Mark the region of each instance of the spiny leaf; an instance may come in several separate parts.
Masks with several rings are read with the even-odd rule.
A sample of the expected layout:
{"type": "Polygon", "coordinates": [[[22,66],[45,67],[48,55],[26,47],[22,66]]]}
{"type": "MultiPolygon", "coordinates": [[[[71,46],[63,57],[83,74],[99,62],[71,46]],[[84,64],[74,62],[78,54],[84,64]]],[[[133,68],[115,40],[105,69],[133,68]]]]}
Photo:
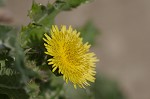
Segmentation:
{"type": "Polygon", "coordinates": [[[49,30],[51,27],[53,23],[54,25],[54,19],[59,12],[65,9],[69,9],[75,7],[79,6],[82,3],[89,1],[90,0],[75,0],[77,1],[73,0],[56,0],[56,1],[53,5],[49,3],[47,4],[49,5],[45,6],[39,3],[33,2],[32,8],[31,9],[28,14],[32,21],[28,26],[24,26],[21,31],[21,34],[20,39],[22,47],[29,47],[36,46],[35,42],[34,42],[33,38],[35,38],[37,43],[40,44],[41,44],[42,38],[44,33],[48,33],[50,32],[49,30]],[[69,5],[69,8],[68,7],[69,5]]]}
{"type": "Polygon", "coordinates": [[[32,70],[27,68],[24,61],[25,57],[23,51],[23,50],[16,41],[16,50],[17,50],[15,54],[15,65],[17,72],[18,70],[20,74],[22,79],[21,80],[22,82],[20,83],[26,84],[28,81],[30,76],[33,76],[35,74],[32,70]]]}
{"type": "Polygon", "coordinates": [[[0,75],[11,75],[16,74],[16,71],[14,69],[14,60],[10,55],[9,57],[10,48],[9,48],[4,45],[0,45],[0,75]]]}
{"type": "Polygon", "coordinates": [[[32,61],[33,60],[35,61],[37,65],[41,65],[44,58],[43,55],[44,57],[44,52],[43,41],[42,39],[43,33],[46,33],[46,30],[44,30],[44,27],[35,26],[31,24],[32,25],[25,26],[27,27],[22,28],[21,37],[21,41],[20,41],[23,48],[27,49],[31,49],[26,52],[28,54],[26,54],[28,58],[28,59],[32,61]]]}
{"type": "Polygon", "coordinates": [[[28,95],[30,95],[30,99],[41,99],[43,98],[38,98],[39,95],[38,94],[40,90],[39,91],[39,87],[35,82],[31,81],[33,82],[28,83],[26,87],[26,88],[28,91],[28,95]]]}
{"type": "Polygon", "coordinates": [[[36,23],[34,25],[41,26],[45,25],[43,26],[51,26],[51,25],[53,21],[51,21],[55,19],[54,18],[59,11],[60,10],[55,9],[55,7],[49,3],[48,2],[47,6],[43,5],[39,3],[33,2],[32,7],[28,14],[31,19],[33,22],[31,23],[36,23]]]}
{"type": "Polygon", "coordinates": [[[4,60],[8,55],[10,50],[11,49],[7,47],[3,44],[0,44],[0,60],[4,60]]]}
{"type": "Polygon", "coordinates": [[[47,12],[47,10],[45,6],[37,3],[35,2],[33,2],[32,5],[32,7],[30,11],[29,10],[29,14],[28,14],[31,19],[36,22],[37,21],[47,12]]]}
{"type": "Polygon", "coordinates": [[[12,75],[0,75],[0,87],[5,87],[11,89],[11,88],[14,89],[12,88],[17,89],[22,87],[21,83],[20,85],[20,80],[21,78],[19,74],[14,74],[12,75]]]}
{"type": "Polygon", "coordinates": [[[21,33],[21,44],[23,47],[26,46],[36,45],[38,44],[34,44],[32,38],[36,38],[37,36],[37,41],[35,41],[39,43],[43,40],[42,39],[44,33],[49,33],[49,29],[51,28],[52,24],[54,24],[54,19],[59,12],[65,9],[68,9],[73,8],[78,6],[82,3],[89,1],[90,0],[56,0],[56,1],[53,5],[49,3],[47,4],[49,5],[45,6],[39,3],[33,2],[32,7],[28,14],[32,21],[29,25],[22,28],[21,33]],[[30,39],[30,43],[29,41],[30,39]]]}
{"type": "Polygon", "coordinates": [[[23,48],[25,47],[26,48],[31,47],[38,46],[42,40],[42,37],[45,32],[47,32],[45,28],[42,26],[36,26],[32,24],[30,24],[27,26],[22,27],[21,33],[20,36],[20,42],[22,43],[20,43],[23,48]]]}
{"type": "MultiPolygon", "coordinates": [[[[29,71],[26,67],[24,63],[24,56],[23,56],[24,54],[22,48],[21,49],[19,43],[18,45],[18,40],[17,36],[18,36],[16,32],[17,32],[16,29],[13,29],[9,30],[11,29],[7,30],[6,28],[4,32],[1,33],[3,33],[8,31],[10,30],[11,32],[8,32],[3,42],[4,43],[0,45],[0,60],[3,61],[4,61],[5,65],[2,69],[1,67],[1,74],[10,75],[15,73],[18,72],[22,77],[22,81],[23,83],[27,82],[27,79],[30,74],[31,73],[25,71],[29,71]],[[9,45],[9,47],[6,47],[6,45],[9,45]]],[[[6,26],[3,26],[2,31],[3,29],[6,26]]]]}
{"type": "Polygon", "coordinates": [[[49,4],[46,6],[43,5],[35,2],[34,1],[31,9],[32,10],[30,10],[28,15],[29,15],[32,21],[29,25],[22,27],[20,38],[21,43],[22,47],[29,47],[38,46],[36,45],[41,44],[42,38],[44,33],[49,33],[49,30],[52,24],[54,24],[54,19],[56,15],[59,11],[55,9],[55,7],[50,4],[49,4]],[[36,43],[38,44],[35,44],[36,43]]]}
{"type": "Polygon", "coordinates": [[[68,3],[69,3],[70,6],[73,7],[73,8],[78,6],[83,3],[89,2],[91,0],[64,0],[68,3]]]}
{"type": "Polygon", "coordinates": [[[79,6],[84,3],[90,2],[92,0],[56,0],[56,4],[58,4],[62,3],[63,5],[62,9],[65,10],[72,10],[70,9],[75,8],[79,6]]]}
{"type": "MultiPolygon", "coordinates": [[[[25,99],[29,99],[29,95],[25,92],[25,90],[21,88],[19,89],[12,89],[1,87],[0,88],[0,93],[4,94],[5,95],[7,95],[7,97],[6,99],[25,99]],[[10,98],[8,98],[8,97],[9,97],[10,98]]],[[[1,99],[5,99],[5,98],[0,97],[1,99]]],[[[6,96],[5,96],[5,97],[6,97],[6,96]]]]}
{"type": "Polygon", "coordinates": [[[10,99],[20,99],[21,96],[22,98],[23,99],[28,99],[29,96],[27,94],[23,88],[23,85],[20,83],[21,77],[19,74],[14,74],[12,75],[1,75],[0,78],[0,93],[3,94],[7,95],[10,99]]]}
{"type": "Polygon", "coordinates": [[[21,96],[22,98],[23,99],[28,99],[28,96],[23,88],[23,84],[24,85],[26,81],[23,79],[28,78],[29,73],[29,69],[26,73],[27,70],[23,62],[24,60],[23,56],[22,58],[23,53],[21,49],[19,49],[17,39],[17,35],[16,31],[14,31],[10,29],[3,31],[1,32],[4,33],[6,32],[7,35],[6,35],[4,40],[2,44],[0,46],[0,94],[2,94],[6,95],[11,99],[20,99],[21,96]],[[12,47],[6,47],[6,45],[10,45],[12,47]],[[11,52],[11,56],[10,54],[11,52]]]}
{"type": "Polygon", "coordinates": [[[50,29],[52,24],[54,24],[54,19],[57,14],[59,11],[56,7],[50,4],[49,4],[46,6],[43,5],[35,2],[34,1],[31,9],[29,12],[29,15],[32,20],[32,22],[28,25],[23,27],[21,31],[20,40],[21,43],[20,43],[22,47],[26,49],[28,48],[32,49],[28,52],[27,53],[28,57],[30,60],[34,60],[35,59],[37,65],[41,65],[43,61],[44,57],[44,49],[43,42],[42,38],[44,33],[48,33],[50,32],[49,28],[50,29]]]}

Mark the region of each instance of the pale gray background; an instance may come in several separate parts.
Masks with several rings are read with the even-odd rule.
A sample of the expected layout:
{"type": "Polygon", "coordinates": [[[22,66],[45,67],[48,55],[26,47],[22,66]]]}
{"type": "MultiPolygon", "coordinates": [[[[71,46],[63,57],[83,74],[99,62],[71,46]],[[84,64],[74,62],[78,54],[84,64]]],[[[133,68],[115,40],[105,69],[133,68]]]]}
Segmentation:
{"type": "MultiPolygon", "coordinates": [[[[97,65],[97,70],[107,75],[112,78],[116,79],[119,83],[120,87],[122,88],[124,93],[128,96],[128,99],[150,99],[150,43],[150,0],[95,0],[94,2],[87,4],[81,6],[74,10],[70,12],[64,12],[59,15],[56,20],[57,24],[63,24],[76,26],[83,25],[88,19],[92,19],[97,27],[102,31],[102,35],[98,36],[96,40],[97,45],[93,49],[101,60],[97,65]]],[[[32,0],[7,0],[7,5],[6,9],[11,12],[11,15],[14,19],[12,24],[19,25],[26,24],[29,22],[29,18],[27,18],[27,11],[30,9],[32,0]]],[[[46,4],[48,0],[34,0],[46,4]]],[[[55,0],[50,0],[48,1],[52,2],[55,0]]]]}

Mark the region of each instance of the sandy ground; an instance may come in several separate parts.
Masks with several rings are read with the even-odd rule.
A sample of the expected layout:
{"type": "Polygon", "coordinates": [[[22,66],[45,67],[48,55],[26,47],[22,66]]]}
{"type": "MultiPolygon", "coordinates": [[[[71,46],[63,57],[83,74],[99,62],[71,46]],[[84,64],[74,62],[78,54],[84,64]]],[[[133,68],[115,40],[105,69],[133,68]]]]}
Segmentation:
{"type": "MultiPolygon", "coordinates": [[[[150,40],[150,4],[150,0],[95,0],[93,3],[87,4],[79,7],[71,12],[64,12],[59,15],[56,20],[57,24],[64,24],[76,26],[81,25],[87,21],[88,19],[92,19],[98,28],[102,31],[102,35],[97,38],[97,46],[94,47],[94,51],[98,54],[97,55],[101,60],[101,62],[97,64],[97,70],[117,80],[124,92],[128,97],[128,99],[150,99],[150,76],[149,78],[150,72],[150,44],[149,46],[150,40]]],[[[29,18],[27,18],[27,12],[30,8],[32,0],[7,0],[7,8],[11,13],[14,19],[14,24],[26,24],[29,22],[29,18]]],[[[49,0],[34,0],[45,4],[49,0]]]]}

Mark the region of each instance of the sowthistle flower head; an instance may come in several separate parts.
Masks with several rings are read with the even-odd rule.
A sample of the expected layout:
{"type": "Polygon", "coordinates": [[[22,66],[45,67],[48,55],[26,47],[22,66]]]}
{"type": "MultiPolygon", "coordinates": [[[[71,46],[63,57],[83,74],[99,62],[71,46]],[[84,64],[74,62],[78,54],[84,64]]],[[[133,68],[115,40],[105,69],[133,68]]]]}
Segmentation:
{"type": "Polygon", "coordinates": [[[95,62],[99,60],[96,58],[94,53],[90,52],[89,51],[90,45],[87,43],[83,44],[82,39],[80,36],[80,32],[77,32],[75,29],[74,31],[70,25],[69,29],[66,29],[66,26],[62,26],[60,30],[59,30],[57,26],[53,25],[51,30],[50,31],[51,35],[49,37],[47,34],[43,34],[45,35],[45,38],[42,39],[47,43],[44,43],[45,47],[47,51],[45,53],[48,55],[53,56],[53,58],[48,59],[48,64],[52,66],[53,70],[51,71],[54,72],[57,68],[59,73],[63,74],[64,81],[65,80],[68,84],[68,80],[72,82],[73,83],[75,88],[76,88],[76,84],[77,85],[82,88],[86,88],[84,87],[91,85],[87,82],[93,82],[95,81],[95,77],[94,77],[96,73],[95,68],[95,62]]]}

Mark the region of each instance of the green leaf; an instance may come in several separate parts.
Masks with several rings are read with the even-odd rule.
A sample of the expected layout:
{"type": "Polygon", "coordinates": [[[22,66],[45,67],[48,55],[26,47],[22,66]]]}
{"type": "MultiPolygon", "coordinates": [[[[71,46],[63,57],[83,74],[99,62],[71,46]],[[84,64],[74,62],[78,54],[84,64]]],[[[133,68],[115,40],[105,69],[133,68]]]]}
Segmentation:
{"type": "Polygon", "coordinates": [[[32,24],[30,24],[27,26],[22,27],[21,33],[20,36],[20,42],[22,43],[20,43],[23,48],[25,47],[26,48],[31,47],[38,46],[38,44],[42,41],[42,37],[43,35],[46,31],[43,26],[36,26],[32,24]]]}
{"type": "Polygon", "coordinates": [[[82,4],[90,2],[92,0],[56,0],[56,2],[55,3],[59,5],[60,4],[64,5],[62,6],[62,10],[69,10],[73,8],[75,8],[81,5],[82,4]]]}
{"type": "Polygon", "coordinates": [[[54,20],[55,16],[59,13],[60,9],[59,11],[54,5],[49,4],[46,6],[43,5],[35,2],[34,1],[31,9],[32,10],[30,10],[28,15],[29,15],[32,21],[29,25],[22,27],[20,38],[20,42],[21,46],[27,50],[30,49],[27,53],[27,55],[30,60],[35,60],[37,65],[41,65],[45,56],[44,55],[44,49],[45,51],[44,47],[43,43],[44,43],[42,39],[43,38],[43,34],[45,33],[49,33],[50,31],[50,27],[51,29],[52,24],[54,24],[54,20]]]}
{"type": "Polygon", "coordinates": [[[78,6],[83,3],[89,2],[91,0],[65,0],[70,6],[74,8],[78,6]]]}
{"type": "Polygon", "coordinates": [[[16,71],[14,69],[14,58],[13,58],[9,55],[10,49],[11,48],[9,48],[4,45],[0,45],[0,75],[11,75],[16,74],[16,71]]]}
{"type": "Polygon", "coordinates": [[[21,40],[21,45],[24,47],[34,46],[38,44],[40,43],[41,45],[42,38],[44,33],[48,33],[50,32],[49,30],[51,27],[53,23],[54,25],[54,20],[57,14],[62,11],[62,10],[67,9],[73,8],[78,6],[82,3],[84,3],[90,0],[56,0],[56,1],[53,5],[49,3],[45,6],[39,3],[33,2],[32,7],[28,14],[32,21],[28,26],[24,26],[21,31],[20,42],[21,40]],[[35,41],[38,43],[36,44],[35,44],[34,40],[35,41]],[[36,39],[33,40],[33,38],[34,38],[36,39]]]}
{"type": "MultiPolygon", "coordinates": [[[[28,99],[28,97],[29,97],[25,91],[23,86],[25,85],[28,80],[27,78],[29,77],[30,73],[30,71],[25,67],[24,60],[24,54],[22,50],[18,44],[17,37],[17,31],[13,29],[12,30],[8,28],[1,29],[4,30],[0,32],[2,33],[6,33],[5,38],[0,46],[0,95],[0,99],[2,94],[2,97],[6,97],[7,96],[11,99],[20,99],[21,96],[22,98],[23,99],[28,99]],[[9,48],[8,46],[9,44],[9,48]]],[[[6,26],[1,26],[4,27],[6,26]]]]}
{"type": "Polygon", "coordinates": [[[47,10],[45,6],[42,5],[35,2],[33,2],[32,5],[32,7],[30,11],[29,10],[29,14],[28,14],[31,19],[36,22],[37,21],[45,14],[47,10]]]}
{"type": "MultiPolygon", "coordinates": [[[[24,89],[9,89],[9,88],[0,87],[0,93],[4,94],[5,95],[6,99],[20,99],[21,98],[21,99],[29,99],[29,96],[27,94],[24,89]],[[8,98],[9,97],[9,98],[8,98]]],[[[5,98],[1,98],[4,97],[4,96],[1,97],[1,94],[0,97],[1,99],[5,99],[5,98]]]]}
{"type": "Polygon", "coordinates": [[[85,42],[89,42],[92,46],[95,42],[95,39],[100,32],[99,31],[94,24],[90,21],[88,22],[82,27],[77,30],[80,31],[81,35],[81,36],[83,39],[84,44],[85,42]]]}
{"type": "Polygon", "coordinates": [[[8,88],[11,89],[11,88],[14,89],[18,89],[22,87],[21,83],[20,85],[20,80],[21,78],[19,74],[15,74],[11,75],[0,75],[0,87],[8,88]]]}
{"type": "Polygon", "coordinates": [[[33,60],[35,61],[37,65],[41,65],[43,61],[44,57],[44,47],[43,43],[44,43],[42,39],[43,35],[43,34],[47,32],[48,31],[44,30],[44,27],[40,26],[35,26],[32,24],[29,25],[22,28],[20,40],[21,44],[21,46],[27,50],[26,53],[26,54],[28,58],[28,59],[32,61],[33,60]]]}
{"type": "MultiPolygon", "coordinates": [[[[11,99],[20,99],[21,96],[22,98],[23,99],[28,99],[29,96],[27,94],[23,88],[23,85],[20,83],[21,77],[20,75],[16,73],[15,75],[14,73],[11,75],[6,75],[6,73],[2,75],[0,75],[0,94],[5,94],[6,95],[11,99]]],[[[9,68],[5,69],[8,70],[8,69],[9,68]]],[[[1,95],[0,97],[1,99],[1,95]]]]}
{"type": "Polygon", "coordinates": [[[28,68],[27,67],[24,60],[25,60],[25,56],[23,50],[16,41],[16,50],[17,50],[15,54],[15,64],[16,70],[20,73],[22,80],[21,78],[21,83],[26,84],[29,80],[29,78],[35,76],[36,75],[34,71],[28,68]]]}
{"type": "Polygon", "coordinates": [[[10,51],[10,48],[9,48],[2,44],[0,44],[0,60],[3,60],[7,58],[10,51]]]}
{"type": "Polygon", "coordinates": [[[57,14],[60,11],[56,9],[55,8],[55,7],[50,4],[49,4],[46,6],[43,5],[35,2],[33,2],[32,7],[28,14],[32,21],[29,25],[22,27],[20,38],[20,40],[22,47],[32,47],[32,48],[36,46],[40,46],[37,44],[41,44],[43,40],[42,39],[44,33],[48,33],[50,32],[49,30],[51,27],[53,23],[54,25],[54,19],[57,14]]]}
{"type": "Polygon", "coordinates": [[[21,78],[22,83],[26,83],[30,74],[29,71],[31,71],[27,69],[24,63],[24,54],[22,48],[21,49],[19,43],[18,45],[18,40],[17,29],[9,28],[6,26],[1,26],[6,28],[3,29],[2,27],[3,32],[2,30],[1,33],[6,33],[7,35],[6,34],[4,41],[3,39],[3,43],[0,46],[0,61],[3,62],[4,67],[1,67],[0,74],[2,75],[6,74],[4,75],[9,75],[16,74],[16,72],[20,74],[22,79],[21,78]],[[27,71],[29,72],[26,72],[27,71]]]}
{"type": "Polygon", "coordinates": [[[38,94],[40,90],[39,89],[39,84],[38,86],[35,82],[31,82],[27,84],[26,88],[28,91],[29,96],[30,94],[30,99],[41,99],[43,98],[38,98],[39,95],[38,94]]]}
{"type": "Polygon", "coordinates": [[[32,7],[28,14],[31,19],[33,22],[31,22],[36,24],[34,25],[40,26],[45,25],[43,26],[47,25],[45,26],[51,26],[51,25],[53,21],[51,20],[54,20],[55,17],[59,11],[60,10],[57,10],[54,6],[49,3],[48,2],[47,6],[43,5],[39,3],[33,2],[32,7]]]}

